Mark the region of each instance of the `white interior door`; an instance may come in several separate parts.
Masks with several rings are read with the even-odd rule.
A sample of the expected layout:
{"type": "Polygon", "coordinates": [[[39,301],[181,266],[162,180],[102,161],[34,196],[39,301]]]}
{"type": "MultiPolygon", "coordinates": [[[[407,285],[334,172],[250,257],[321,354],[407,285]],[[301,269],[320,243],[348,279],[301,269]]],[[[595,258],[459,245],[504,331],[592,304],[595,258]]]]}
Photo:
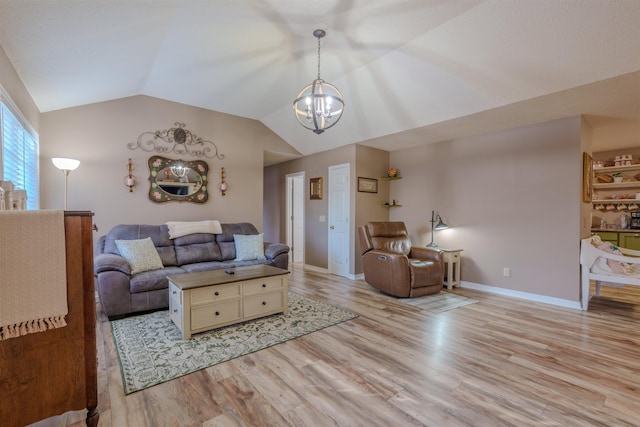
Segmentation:
{"type": "Polygon", "coordinates": [[[290,248],[290,261],[294,263],[303,263],[304,259],[304,173],[300,173],[287,175],[287,243],[290,248]]]}
{"type": "Polygon", "coordinates": [[[329,167],[328,216],[329,223],[328,238],[328,269],[330,274],[334,274],[346,277],[349,277],[349,258],[350,238],[350,164],[343,164],[329,167]]]}

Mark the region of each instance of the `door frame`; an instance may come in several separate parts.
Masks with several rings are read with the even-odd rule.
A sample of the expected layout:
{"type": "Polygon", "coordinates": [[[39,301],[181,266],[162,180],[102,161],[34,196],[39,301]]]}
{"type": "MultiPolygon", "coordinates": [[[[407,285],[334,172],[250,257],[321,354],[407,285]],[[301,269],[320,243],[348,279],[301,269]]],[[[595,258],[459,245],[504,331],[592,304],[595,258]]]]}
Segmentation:
{"type": "Polygon", "coordinates": [[[305,221],[304,217],[305,207],[304,193],[305,171],[293,173],[286,175],[286,242],[290,249],[290,262],[296,262],[294,254],[296,248],[293,241],[294,237],[293,229],[294,225],[293,214],[295,210],[295,204],[299,204],[300,209],[302,213],[302,227],[301,248],[298,248],[302,251],[301,260],[297,260],[298,263],[304,264],[305,254],[305,221]],[[302,189],[301,197],[297,198],[294,197],[294,182],[298,181],[302,189]]]}

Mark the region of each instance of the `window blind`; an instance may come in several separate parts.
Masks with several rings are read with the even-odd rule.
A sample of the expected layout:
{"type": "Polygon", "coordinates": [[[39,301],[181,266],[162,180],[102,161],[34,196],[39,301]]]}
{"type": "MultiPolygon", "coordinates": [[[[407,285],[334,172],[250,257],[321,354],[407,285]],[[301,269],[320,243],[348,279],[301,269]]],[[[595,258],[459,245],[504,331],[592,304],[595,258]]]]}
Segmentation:
{"type": "Polygon", "coordinates": [[[37,136],[27,131],[15,114],[9,109],[5,102],[0,102],[0,136],[2,140],[2,179],[6,181],[12,181],[15,189],[24,189],[27,193],[27,209],[39,209],[39,152],[37,136]]]}

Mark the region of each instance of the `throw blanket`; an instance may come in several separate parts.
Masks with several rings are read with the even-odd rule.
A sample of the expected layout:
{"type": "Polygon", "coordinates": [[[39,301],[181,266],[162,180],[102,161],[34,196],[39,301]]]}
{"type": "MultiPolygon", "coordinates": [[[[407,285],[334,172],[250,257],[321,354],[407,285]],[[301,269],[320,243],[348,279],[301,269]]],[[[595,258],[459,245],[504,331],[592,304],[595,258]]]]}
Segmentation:
{"type": "Polygon", "coordinates": [[[166,223],[168,226],[170,239],[173,239],[190,234],[203,233],[218,234],[222,234],[222,228],[220,222],[216,220],[207,220],[203,221],[187,222],[171,221],[166,223]]]}
{"type": "Polygon", "coordinates": [[[64,226],[64,212],[47,210],[27,211],[0,211],[0,340],[18,337],[30,333],[40,332],[66,325],[65,317],[68,312],[67,299],[65,241],[64,226]]]}

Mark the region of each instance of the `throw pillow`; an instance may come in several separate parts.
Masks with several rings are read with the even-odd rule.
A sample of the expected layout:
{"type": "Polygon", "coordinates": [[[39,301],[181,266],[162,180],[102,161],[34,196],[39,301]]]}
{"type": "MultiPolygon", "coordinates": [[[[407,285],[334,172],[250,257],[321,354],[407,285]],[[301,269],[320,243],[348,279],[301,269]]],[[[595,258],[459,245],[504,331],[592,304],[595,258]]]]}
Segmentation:
{"type": "Polygon", "coordinates": [[[264,254],[263,233],[256,235],[240,235],[234,234],[234,240],[236,252],[236,257],[235,261],[256,260],[262,260],[266,259],[264,254]]]}
{"type": "Polygon", "coordinates": [[[131,267],[131,274],[160,269],[164,267],[157,251],[150,237],[145,239],[133,240],[115,240],[115,243],[122,257],[125,258],[131,267]]]}

